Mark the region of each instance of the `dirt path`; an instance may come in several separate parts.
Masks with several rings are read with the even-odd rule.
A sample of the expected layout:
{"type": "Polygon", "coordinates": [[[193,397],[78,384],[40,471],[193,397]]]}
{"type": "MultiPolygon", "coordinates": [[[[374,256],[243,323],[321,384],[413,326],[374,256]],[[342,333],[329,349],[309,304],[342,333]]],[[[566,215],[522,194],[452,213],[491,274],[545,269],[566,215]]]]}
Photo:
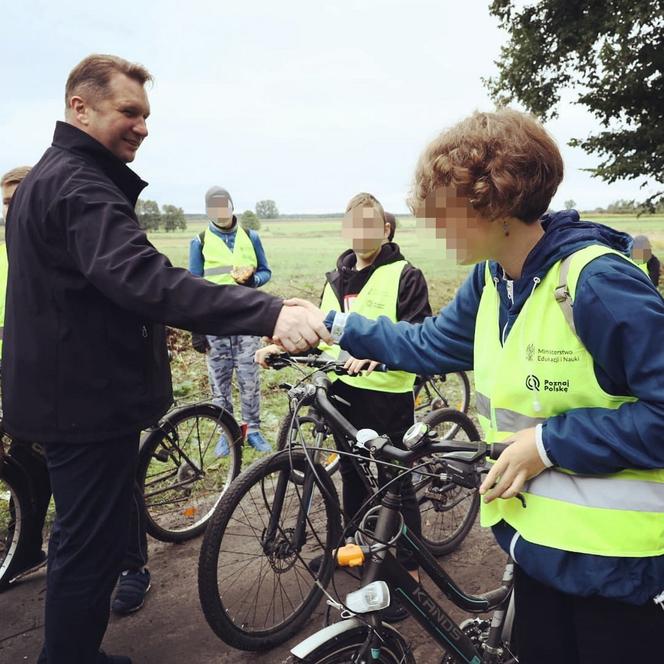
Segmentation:
{"type": "MultiPolygon", "coordinates": [[[[264,664],[281,663],[287,658],[290,647],[322,626],[324,603],[320,604],[302,632],[291,643],[266,653],[247,653],[234,650],[218,639],[206,624],[199,603],[197,589],[197,562],[201,538],[182,545],[167,545],[152,541],[150,566],[153,578],[153,586],[143,609],[134,615],[123,618],[112,617],[104,643],[106,652],[129,655],[135,664],[229,663],[264,664]]],[[[41,646],[46,573],[42,570],[24,580],[10,591],[0,594],[0,664],[35,663],[41,646]]],[[[446,567],[458,583],[468,592],[479,592],[496,586],[502,572],[505,557],[492,540],[490,533],[481,531],[477,525],[460,549],[446,559],[446,567]]],[[[417,661],[427,664],[440,661],[441,653],[414,621],[409,619],[398,628],[411,641],[417,661]]],[[[454,610],[453,614],[458,620],[463,613],[454,610]]]]}

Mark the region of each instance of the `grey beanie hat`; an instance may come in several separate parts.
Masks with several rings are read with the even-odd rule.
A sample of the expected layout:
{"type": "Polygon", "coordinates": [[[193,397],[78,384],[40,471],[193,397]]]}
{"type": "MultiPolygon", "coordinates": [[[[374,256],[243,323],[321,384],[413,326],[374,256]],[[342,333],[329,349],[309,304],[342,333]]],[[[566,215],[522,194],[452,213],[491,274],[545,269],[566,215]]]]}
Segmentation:
{"type": "Polygon", "coordinates": [[[229,200],[234,210],[234,205],[233,200],[229,192],[225,189],[218,186],[214,186],[209,188],[205,195],[206,207],[214,206],[215,199],[222,198],[229,200]]]}
{"type": "Polygon", "coordinates": [[[642,235],[638,235],[633,238],[633,249],[652,249],[651,244],[649,240],[646,236],[642,235]]]}

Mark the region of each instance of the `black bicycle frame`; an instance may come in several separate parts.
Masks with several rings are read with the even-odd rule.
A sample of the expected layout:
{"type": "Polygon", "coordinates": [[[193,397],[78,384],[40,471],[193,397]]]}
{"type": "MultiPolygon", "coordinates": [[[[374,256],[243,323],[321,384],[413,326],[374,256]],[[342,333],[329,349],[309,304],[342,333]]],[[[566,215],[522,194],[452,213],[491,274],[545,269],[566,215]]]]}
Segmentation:
{"type": "MultiPolygon", "coordinates": [[[[481,664],[484,660],[471,641],[448,614],[409,573],[387,548],[373,555],[366,563],[362,581],[363,586],[379,579],[385,581],[393,594],[399,599],[401,603],[433,638],[460,661],[469,664],[481,664]]],[[[478,596],[469,595],[463,592],[411,530],[404,525],[399,512],[400,494],[389,489],[381,504],[373,536],[377,542],[387,542],[393,540],[397,530],[401,528],[399,541],[403,549],[409,551],[412,558],[452,603],[470,613],[483,613],[497,609],[504,610],[509,600],[512,586],[513,562],[509,561],[500,587],[478,596]]],[[[487,644],[496,647],[500,645],[502,621],[497,625],[493,621],[487,644]]]]}

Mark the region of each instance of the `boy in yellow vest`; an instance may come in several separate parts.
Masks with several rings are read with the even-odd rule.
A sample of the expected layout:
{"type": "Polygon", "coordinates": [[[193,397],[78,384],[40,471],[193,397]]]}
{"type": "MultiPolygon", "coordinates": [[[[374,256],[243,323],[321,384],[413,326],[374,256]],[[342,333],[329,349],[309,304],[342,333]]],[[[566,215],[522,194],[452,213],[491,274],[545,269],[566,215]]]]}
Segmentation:
{"type": "MultiPolygon", "coordinates": [[[[342,236],[351,242],[351,247],[339,256],[335,270],[327,273],[321,306],[322,310],[357,311],[372,319],[383,315],[394,321],[420,322],[431,314],[427,285],[422,272],[405,260],[397,244],[393,242],[396,226],[394,216],[386,213],[378,200],[369,193],[359,193],[349,201],[343,221],[342,236]]],[[[400,444],[405,432],[414,421],[413,374],[399,371],[366,375],[334,377],[331,393],[338,395],[350,405],[338,401],[334,404],[357,429],[368,428],[389,436],[396,444],[400,444]]],[[[346,457],[341,457],[344,514],[347,520],[355,516],[367,497],[361,480],[354,467],[346,457]]],[[[406,523],[417,534],[421,533],[419,505],[409,482],[403,490],[403,510],[406,523]]],[[[319,345],[320,350],[346,361],[346,367],[357,374],[363,369],[376,366],[366,359],[356,359],[336,346],[319,345]]],[[[281,350],[273,345],[257,352],[257,361],[263,364],[265,356],[281,350]]],[[[409,561],[404,561],[405,566],[414,571],[417,567],[409,561]]]]}
{"type": "Polygon", "coordinates": [[[557,144],[534,117],[503,108],[493,113],[476,113],[441,133],[425,150],[417,167],[411,205],[414,212],[428,221],[456,253],[459,264],[476,265],[449,305],[420,325],[395,324],[384,316],[375,321],[358,315],[329,312],[327,326],[340,331],[332,336],[350,353],[423,375],[473,369],[475,378],[477,412],[487,441],[511,443],[482,482],[482,524],[492,526],[499,545],[515,559],[516,640],[520,664],[619,664],[661,660],[664,619],[664,359],[664,302],[646,274],[628,258],[632,238],[601,224],[581,221],[575,209],[545,215],[564,173],[557,144]]]}
{"type": "MultiPolygon", "coordinates": [[[[242,229],[233,213],[233,201],[228,191],[215,185],[206,194],[206,211],[209,221],[208,228],[193,238],[190,245],[189,269],[194,274],[221,285],[236,285],[257,288],[268,282],[272,275],[257,231],[242,229]]],[[[242,417],[247,423],[247,442],[259,452],[270,452],[271,446],[260,433],[260,388],[258,368],[253,360],[260,341],[259,337],[248,335],[237,335],[222,337],[192,334],[192,342],[195,349],[206,354],[210,384],[215,402],[233,414],[233,407],[231,389],[233,371],[235,370],[240,390],[242,417]]],[[[215,450],[216,456],[226,456],[229,452],[229,442],[222,433],[215,450]]]]}

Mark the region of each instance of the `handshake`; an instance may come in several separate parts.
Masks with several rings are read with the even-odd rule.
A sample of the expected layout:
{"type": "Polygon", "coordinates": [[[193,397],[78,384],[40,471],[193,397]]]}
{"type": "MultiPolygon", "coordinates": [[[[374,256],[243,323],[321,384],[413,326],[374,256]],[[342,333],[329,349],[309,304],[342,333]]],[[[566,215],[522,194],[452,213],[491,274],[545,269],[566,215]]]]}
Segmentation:
{"type": "Polygon", "coordinates": [[[308,301],[298,298],[290,298],[285,301],[277,320],[271,340],[291,353],[300,353],[317,346],[321,340],[331,345],[332,341],[330,334],[324,325],[325,313],[308,301]]]}

